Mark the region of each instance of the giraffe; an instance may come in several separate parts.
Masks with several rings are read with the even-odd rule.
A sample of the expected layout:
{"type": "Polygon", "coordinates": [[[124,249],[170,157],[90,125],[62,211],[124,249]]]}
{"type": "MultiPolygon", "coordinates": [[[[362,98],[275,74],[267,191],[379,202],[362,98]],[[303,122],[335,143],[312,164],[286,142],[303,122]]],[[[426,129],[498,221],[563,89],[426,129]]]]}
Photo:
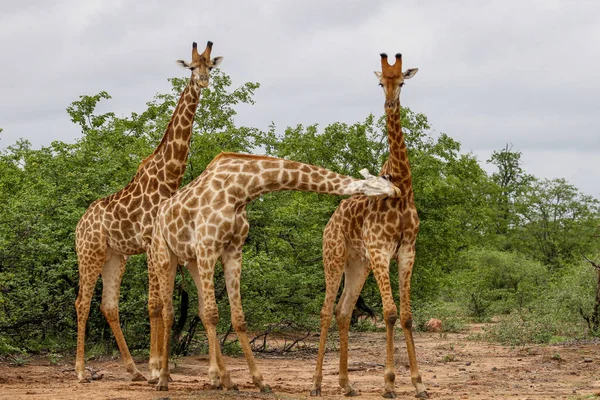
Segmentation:
{"type": "Polygon", "coordinates": [[[211,162],[200,176],[161,204],[156,218],[150,253],[152,260],[151,266],[158,277],[162,306],[163,332],[160,378],[156,390],[168,390],[168,362],[170,330],[174,319],[172,295],[177,264],[186,262],[199,292],[199,312],[208,337],[210,362],[209,377],[213,388],[237,389],[225,367],[216,334],[218,316],[213,279],[215,262],[220,259],[223,267],[230,306],[232,323],[245,356],[253,382],[261,391],[270,392],[270,387],[264,383],[262,375],[257,369],[246,331],[246,325],[241,303],[240,280],[242,261],[242,248],[249,230],[245,206],[254,199],[265,193],[286,190],[294,190],[343,195],[362,193],[369,196],[396,196],[400,194],[390,182],[382,178],[370,176],[363,170],[366,180],[359,180],[341,175],[322,168],[287,160],[264,156],[230,153],[221,153],[211,162]]]}
{"type": "Polygon", "coordinates": [[[75,370],[80,383],[91,382],[85,375],[84,355],[86,322],[89,314],[90,304],[97,278],[101,275],[103,286],[101,310],[106,318],[114,334],[126,368],[134,381],[146,380],[136,367],[130,354],[119,323],[118,301],[121,281],[128,256],[146,252],[150,242],[154,218],[160,202],[169,197],[179,188],[185,170],[193,122],[199,100],[201,89],[208,86],[210,69],[220,64],[222,57],[210,58],[213,43],[209,41],[203,53],[198,52],[197,43],[193,43],[191,62],[177,60],[182,67],[189,68],[192,73],[190,80],[181,96],[161,142],[151,155],[143,160],[132,180],[122,190],[92,203],[77,224],[76,233],[76,246],[79,270],[79,292],[75,303],[78,321],[77,353],[75,370]]]}
{"type": "Polygon", "coordinates": [[[383,396],[387,398],[397,397],[394,390],[395,371],[394,366],[394,326],[397,319],[397,308],[392,295],[389,276],[389,263],[393,257],[397,257],[399,269],[399,281],[401,298],[400,307],[400,322],[405,336],[412,381],[420,398],[428,398],[417,364],[412,333],[412,315],[410,307],[410,283],[415,254],[415,244],[419,221],[414,201],[411,172],[405,143],[400,121],[400,92],[405,80],[413,77],[418,72],[416,68],[402,72],[402,55],[396,53],[394,66],[388,63],[387,56],[384,52],[381,56],[382,71],[375,74],[384,90],[388,140],[390,147],[390,154],[381,171],[381,175],[388,176],[391,182],[401,189],[402,195],[396,198],[370,198],[358,195],[342,201],[324,229],[323,244],[323,258],[326,282],[326,294],[321,313],[321,327],[320,342],[311,395],[321,396],[322,370],[327,335],[332,317],[336,295],[344,274],[345,278],[344,288],[335,310],[340,339],[339,383],[347,396],[359,395],[357,391],[353,389],[348,380],[348,331],[352,312],[368,274],[373,270],[382,298],[386,328],[386,365],[384,375],[385,392],[383,396]]]}

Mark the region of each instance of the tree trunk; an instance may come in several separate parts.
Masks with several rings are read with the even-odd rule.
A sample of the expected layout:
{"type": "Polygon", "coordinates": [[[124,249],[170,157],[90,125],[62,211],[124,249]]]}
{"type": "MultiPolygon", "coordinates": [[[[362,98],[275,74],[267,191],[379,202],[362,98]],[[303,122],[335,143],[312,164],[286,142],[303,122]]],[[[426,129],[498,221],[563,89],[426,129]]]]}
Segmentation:
{"type": "Polygon", "coordinates": [[[600,268],[596,268],[597,276],[597,281],[595,301],[592,318],[592,325],[594,333],[598,333],[600,326],[600,268]]]}

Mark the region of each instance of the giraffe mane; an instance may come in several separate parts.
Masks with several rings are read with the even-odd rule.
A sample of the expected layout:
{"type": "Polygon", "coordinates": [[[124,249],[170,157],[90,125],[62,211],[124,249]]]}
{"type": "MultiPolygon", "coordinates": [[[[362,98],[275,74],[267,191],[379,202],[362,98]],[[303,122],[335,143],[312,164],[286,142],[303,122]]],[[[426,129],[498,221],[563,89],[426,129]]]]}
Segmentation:
{"type": "Polygon", "coordinates": [[[224,158],[249,159],[247,160],[275,160],[279,161],[280,159],[275,157],[260,155],[240,153],[228,152],[222,152],[213,158],[213,160],[207,165],[206,170],[221,159],[224,158]]]}
{"type": "MultiPolygon", "coordinates": [[[[154,158],[154,157],[159,151],[166,140],[166,134],[165,134],[158,145],[150,155],[143,159],[138,168],[136,172],[136,173],[142,170],[142,168],[146,166],[145,165],[149,163],[150,160],[154,158]]],[[[169,129],[172,129],[172,125],[173,121],[170,121],[165,133],[169,131],[169,129]]]]}
{"type": "MultiPolygon", "coordinates": [[[[142,169],[161,149],[163,145],[167,138],[167,134],[166,133],[173,129],[173,123],[174,119],[172,117],[163,135],[161,141],[150,155],[143,159],[138,168],[136,173],[142,170],[142,169]]],[[[185,93],[188,88],[189,82],[182,92],[179,101],[180,102],[185,93]]]]}

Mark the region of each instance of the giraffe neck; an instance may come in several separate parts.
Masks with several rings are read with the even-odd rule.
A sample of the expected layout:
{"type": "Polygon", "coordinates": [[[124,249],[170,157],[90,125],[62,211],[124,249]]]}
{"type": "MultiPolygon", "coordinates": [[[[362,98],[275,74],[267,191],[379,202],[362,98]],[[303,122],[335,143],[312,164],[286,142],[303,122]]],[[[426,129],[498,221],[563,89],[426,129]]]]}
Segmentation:
{"type": "Polygon", "coordinates": [[[182,93],[162,140],[153,153],[141,165],[139,170],[145,169],[152,170],[151,174],[156,173],[159,181],[166,183],[173,192],[178,189],[184,174],[188,155],[194,119],[199,101],[201,87],[196,86],[191,80],[182,93]]]}
{"type": "Polygon", "coordinates": [[[222,153],[206,168],[222,176],[225,184],[237,188],[244,187],[244,201],[248,202],[266,193],[289,190],[341,195],[350,195],[362,193],[359,189],[363,181],[335,173],[326,169],[293,161],[263,156],[228,153],[222,153]]]}
{"type": "Polygon", "coordinates": [[[390,145],[389,156],[382,169],[381,175],[391,175],[391,181],[405,192],[405,189],[412,189],[412,176],[408,156],[407,148],[402,130],[400,114],[400,104],[399,100],[392,102],[386,102],[385,110],[386,114],[386,122],[389,146],[390,145]]]}

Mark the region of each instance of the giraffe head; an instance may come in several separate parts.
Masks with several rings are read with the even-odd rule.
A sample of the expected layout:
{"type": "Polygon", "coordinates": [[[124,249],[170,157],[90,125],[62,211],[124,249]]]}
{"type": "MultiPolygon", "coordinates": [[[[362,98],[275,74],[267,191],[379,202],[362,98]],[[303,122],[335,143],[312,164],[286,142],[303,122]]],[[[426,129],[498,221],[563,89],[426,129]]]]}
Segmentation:
{"type": "Polygon", "coordinates": [[[374,71],[381,87],[383,87],[386,99],[385,106],[388,107],[394,107],[399,104],[399,97],[401,88],[404,84],[404,80],[412,78],[417,72],[419,68],[410,68],[403,72],[402,69],[402,56],[399,52],[395,56],[396,60],[393,65],[388,64],[388,54],[380,53],[381,58],[382,72],[374,71]]]}
{"type": "Polygon", "coordinates": [[[193,41],[192,58],[192,62],[187,62],[183,60],[179,60],[176,62],[183,67],[192,70],[192,75],[191,79],[193,83],[202,88],[208,87],[209,77],[209,71],[220,64],[223,58],[219,56],[212,59],[210,57],[213,43],[209,40],[203,54],[198,53],[197,43],[193,41]]]}
{"type": "Polygon", "coordinates": [[[388,177],[372,176],[366,168],[359,171],[359,173],[366,179],[357,181],[349,186],[353,189],[358,189],[363,194],[367,196],[384,196],[393,198],[400,197],[402,194],[401,189],[393,184],[388,177]]]}

